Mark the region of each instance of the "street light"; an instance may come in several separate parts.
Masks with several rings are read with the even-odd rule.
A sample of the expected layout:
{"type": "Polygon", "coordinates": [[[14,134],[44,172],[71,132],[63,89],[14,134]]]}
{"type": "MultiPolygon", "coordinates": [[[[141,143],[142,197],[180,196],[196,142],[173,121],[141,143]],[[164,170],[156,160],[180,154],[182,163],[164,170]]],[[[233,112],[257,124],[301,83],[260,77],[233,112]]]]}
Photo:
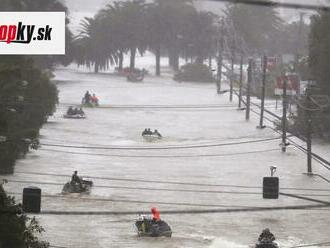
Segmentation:
{"type": "Polygon", "coordinates": [[[271,176],[272,177],[273,177],[276,171],[277,167],[278,166],[270,166],[271,176]]]}

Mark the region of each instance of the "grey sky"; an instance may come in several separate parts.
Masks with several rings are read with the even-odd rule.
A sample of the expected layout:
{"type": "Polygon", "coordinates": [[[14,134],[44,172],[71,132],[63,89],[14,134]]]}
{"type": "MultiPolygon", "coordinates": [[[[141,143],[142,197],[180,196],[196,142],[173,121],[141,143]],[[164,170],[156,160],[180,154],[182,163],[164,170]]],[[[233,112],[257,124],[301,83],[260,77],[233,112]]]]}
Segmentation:
{"type": "MultiPolygon", "coordinates": [[[[108,3],[114,2],[114,0],[61,0],[64,1],[69,9],[70,13],[71,27],[75,33],[79,27],[80,20],[85,17],[90,17],[94,15],[97,11],[108,3]]],[[[195,0],[194,3],[195,7],[201,10],[210,11],[214,12],[217,14],[221,15],[223,7],[225,6],[225,4],[212,1],[208,0],[195,0]]],[[[298,19],[300,11],[294,10],[290,10],[278,9],[283,19],[289,21],[293,21],[298,19]]],[[[284,0],[278,0],[281,2],[287,2],[309,4],[326,4],[330,5],[330,0],[292,0],[288,1],[284,0]]],[[[311,12],[305,11],[301,11],[307,14],[306,17],[307,19],[311,12]]]]}

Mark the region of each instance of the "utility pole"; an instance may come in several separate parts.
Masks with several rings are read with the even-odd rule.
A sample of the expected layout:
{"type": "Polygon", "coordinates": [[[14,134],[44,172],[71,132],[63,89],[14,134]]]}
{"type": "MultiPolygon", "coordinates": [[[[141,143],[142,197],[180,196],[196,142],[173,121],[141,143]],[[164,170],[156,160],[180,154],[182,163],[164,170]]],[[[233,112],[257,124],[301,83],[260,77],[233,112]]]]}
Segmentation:
{"type": "Polygon", "coordinates": [[[241,108],[242,102],[242,94],[243,78],[243,61],[244,63],[243,53],[241,54],[240,67],[240,71],[239,86],[239,97],[238,108],[241,109],[242,107],[241,108]]]}
{"type": "Polygon", "coordinates": [[[230,102],[232,102],[233,98],[233,88],[234,74],[234,70],[235,54],[235,46],[234,43],[232,48],[231,55],[231,70],[230,85],[230,102]]]}
{"type": "MultiPolygon", "coordinates": [[[[221,88],[222,72],[222,66],[223,60],[222,55],[222,51],[219,50],[219,52],[217,64],[217,83],[216,81],[217,85],[217,94],[220,94],[221,92],[221,88]]],[[[220,43],[222,43],[221,40],[220,43]]]]}
{"type": "Polygon", "coordinates": [[[306,140],[307,144],[307,174],[312,174],[312,120],[311,116],[312,114],[310,109],[311,105],[311,93],[309,88],[307,88],[306,93],[307,107],[305,111],[307,128],[306,140]]]}
{"type": "Polygon", "coordinates": [[[264,113],[265,98],[266,82],[266,78],[267,68],[268,60],[266,55],[264,55],[263,62],[263,68],[262,83],[261,100],[261,106],[260,111],[261,109],[260,116],[260,120],[258,128],[262,129],[265,128],[264,123],[263,125],[264,113]]]}
{"type": "MultiPolygon", "coordinates": [[[[224,41],[223,37],[223,33],[221,30],[220,35],[221,35],[220,40],[218,44],[218,58],[217,65],[218,69],[217,74],[217,93],[220,94],[221,92],[221,88],[222,70],[222,61],[223,45],[224,41]]],[[[222,27],[221,28],[222,30],[222,27]]]]}
{"type": "Polygon", "coordinates": [[[302,42],[302,32],[304,21],[304,17],[305,13],[301,12],[300,15],[299,25],[298,32],[296,51],[295,58],[295,70],[297,73],[297,68],[299,63],[300,55],[302,51],[303,47],[302,42]]]}
{"type": "Polygon", "coordinates": [[[287,132],[286,134],[287,124],[287,77],[285,73],[284,72],[282,76],[283,84],[283,100],[282,104],[283,108],[282,119],[282,152],[286,152],[286,144],[287,144],[286,140],[287,132]]]}
{"type": "Polygon", "coordinates": [[[250,118],[250,91],[252,80],[252,74],[253,60],[251,59],[249,59],[248,74],[247,90],[246,103],[246,120],[248,121],[250,118]]]}
{"type": "Polygon", "coordinates": [[[223,55],[224,40],[223,33],[224,35],[223,28],[224,22],[222,19],[220,26],[221,24],[219,35],[220,33],[220,39],[218,42],[218,52],[217,69],[217,82],[216,80],[217,88],[217,94],[220,94],[221,92],[221,87],[222,73],[223,55]]]}

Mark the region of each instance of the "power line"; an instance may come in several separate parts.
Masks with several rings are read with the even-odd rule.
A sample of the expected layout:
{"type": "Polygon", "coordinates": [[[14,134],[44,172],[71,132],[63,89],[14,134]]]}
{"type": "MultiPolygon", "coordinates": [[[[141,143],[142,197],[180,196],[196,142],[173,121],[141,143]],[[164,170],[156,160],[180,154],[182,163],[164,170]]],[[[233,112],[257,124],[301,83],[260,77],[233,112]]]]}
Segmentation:
{"type": "MultiPolygon", "coordinates": [[[[329,162],[320,156],[314,153],[312,153],[312,158],[321,165],[327,169],[330,170],[330,167],[326,165],[330,165],[330,162],[329,162]]],[[[306,154],[307,154],[307,149],[299,145],[289,138],[291,136],[288,136],[287,139],[288,140],[293,143],[294,146],[306,154]]],[[[268,110],[265,110],[267,113],[278,119],[281,119],[281,117],[275,114],[268,110]]],[[[268,118],[263,117],[266,119],[271,122],[271,123],[276,124],[276,122],[268,118]]],[[[328,182],[330,181],[324,177],[320,175],[314,174],[318,176],[319,176],[328,182]]],[[[274,128],[268,127],[269,128],[276,132],[280,134],[280,132],[274,128]]],[[[253,103],[250,104],[257,106],[256,107],[260,108],[261,107],[257,104],[253,103]]],[[[258,115],[260,115],[261,114],[257,112],[252,110],[250,110],[254,113],[258,115]]],[[[246,106],[246,103],[243,99],[242,101],[246,106]]],[[[238,94],[235,90],[235,93],[238,97],[238,94]]],[[[294,136],[300,139],[302,139],[296,136],[294,136]]],[[[290,135],[293,136],[295,135],[290,135]]]]}
{"type": "MultiPolygon", "coordinates": [[[[137,187],[119,186],[99,185],[95,185],[92,187],[98,188],[121,189],[143,190],[158,191],[181,192],[202,193],[206,193],[231,194],[259,194],[262,192],[244,192],[240,191],[208,190],[202,190],[180,189],[158,188],[151,187],[153,188],[147,187],[137,187]]],[[[9,183],[23,183],[23,184],[27,183],[43,185],[47,185],[62,186],[62,183],[52,182],[37,181],[23,180],[8,180],[9,183]]],[[[215,186],[228,188],[254,189],[262,189],[262,187],[255,186],[233,185],[224,184],[215,186]]],[[[286,190],[305,191],[330,192],[330,190],[326,189],[317,189],[282,187],[281,188],[282,190],[286,190]]],[[[320,194],[305,194],[301,193],[298,195],[305,196],[330,196],[330,195],[320,194]]],[[[128,180],[126,179],[119,179],[122,180],[128,180]]],[[[94,178],[93,176],[89,178],[94,178]]],[[[165,183],[161,181],[160,183],[165,183]]]]}
{"type": "MultiPolygon", "coordinates": [[[[103,109],[108,109],[106,108],[113,109],[209,109],[216,108],[214,109],[223,108],[232,108],[236,107],[230,104],[202,104],[198,105],[101,105],[96,108],[103,109]]],[[[61,103],[61,105],[67,105],[65,106],[75,105],[79,105],[81,104],[73,103],[61,103]]]]}
{"type": "MultiPolygon", "coordinates": [[[[113,202],[120,203],[145,204],[149,204],[164,205],[176,206],[205,207],[221,207],[242,208],[253,208],[253,206],[230,205],[216,204],[200,204],[196,203],[176,202],[171,202],[155,201],[133,200],[115,199],[107,198],[85,197],[73,198],[67,197],[64,195],[56,195],[44,194],[41,196],[47,198],[67,199],[71,200],[88,201],[113,202]]],[[[21,195],[21,193],[13,192],[8,192],[9,195],[21,195]]]]}
{"type": "Polygon", "coordinates": [[[322,246],[330,244],[330,241],[326,242],[314,243],[310,244],[298,245],[290,247],[291,248],[298,248],[307,247],[322,246]]]}
{"type": "Polygon", "coordinates": [[[330,11],[330,7],[329,6],[325,6],[309,4],[299,4],[293,3],[277,2],[273,1],[247,0],[211,0],[209,1],[218,2],[223,2],[235,4],[242,4],[258,6],[276,8],[298,9],[310,10],[315,11],[330,11]]]}
{"type": "MultiPolygon", "coordinates": [[[[118,189],[135,190],[156,191],[176,192],[195,193],[206,193],[227,194],[238,194],[259,195],[262,193],[260,192],[253,192],[233,191],[228,191],[220,190],[222,191],[216,190],[218,191],[212,190],[201,190],[181,189],[160,188],[148,187],[138,187],[118,186],[107,186],[95,185],[92,187],[99,188],[118,189]]],[[[8,182],[17,183],[27,183],[43,185],[51,185],[60,186],[64,185],[62,183],[48,182],[33,181],[17,180],[8,180],[8,182]]],[[[330,196],[330,195],[322,195],[325,196],[330,196]]]]}
{"type": "MultiPolygon", "coordinates": [[[[268,207],[260,207],[238,208],[216,209],[201,209],[179,210],[163,210],[162,214],[166,215],[187,214],[198,214],[198,215],[202,214],[223,213],[228,213],[251,212],[263,212],[272,211],[295,210],[308,210],[318,208],[330,208],[330,205],[322,204],[316,205],[296,205],[290,206],[268,207]]],[[[66,215],[95,216],[104,216],[115,215],[119,216],[126,215],[131,215],[150,214],[150,211],[71,211],[49,210],[43,210],[38,214],[33,215],[57,215],[57,216],[61,215],[68,216],[66,215]]],[[[16,212],[10,211],[0,211],[0,213],[16,214],[16,212]]]]}
{"type": "Polygon", "coordinates": [[[223,143],[204,145],[177,146],[154,147],[146,147],[142,146],[138,147],[130,147],[110,146],[106,147],[96,146],[83,146],[65,145],[57,144],[43,143],[39,144],[43,146],[56,147],[69,148],[86,149],[90,149],[111,150],[160,150],[181,149],[189,149],[200,148],[217,147],[228,146],[245,144],[258,143],[277,140],[281,139],[280,137],[276,137],[274,138],[270,138],[255,140],[244,141],[227,143],[223,143]]]}
{"type": "Polygon", "coordinates": [[[46,149],[40,148],[42,149],[38,149],[38,150],[54,152],[70,154],[83,155],[95,156],[110,157],[131,158],[186,158],[207,157],[220,157],[233,156],[244,155],[260,153],[265,153],[269,152],[278,151],[278,147],[277,149],[270,149],[260,150],[245,152],[230,153],[222,154],[210,154],[190,155],[127,155],[111,154],[93,153],[73,152],[60,150],[50,149],[46,149]]]}
{"type": "Polygon", "coordinates": [[[280,192],[280,196],[281,195],[294,198],[300,199],[313,202],[319,203],[323,204],[328,205],[330,206],[330,202],[317,199],[310,198],[306,197],[301,194],[299,195],[295,194],[291,194],[282,192],[280,192]]]}

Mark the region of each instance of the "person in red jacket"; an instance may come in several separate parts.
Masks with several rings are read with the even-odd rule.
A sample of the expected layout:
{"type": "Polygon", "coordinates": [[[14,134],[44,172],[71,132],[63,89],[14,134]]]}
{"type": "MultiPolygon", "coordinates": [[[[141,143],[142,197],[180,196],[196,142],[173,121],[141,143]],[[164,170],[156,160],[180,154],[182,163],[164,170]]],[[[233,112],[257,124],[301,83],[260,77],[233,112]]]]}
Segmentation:
{"type": "Polygon", "coordinates": [[[156,221],[160,221],[160,213],[157,209],[156,207],[152,207],[151,210],[151,212],[153,216],[153,221],[158,222],[156,221]]]}
{"type": "Polygon", "coordinates": [[[91,100],[93,104],[94,102],[97,106],[98,105],[98,101],[99,101],[98,97],[94,94],[91,96],[91,100]]]}

